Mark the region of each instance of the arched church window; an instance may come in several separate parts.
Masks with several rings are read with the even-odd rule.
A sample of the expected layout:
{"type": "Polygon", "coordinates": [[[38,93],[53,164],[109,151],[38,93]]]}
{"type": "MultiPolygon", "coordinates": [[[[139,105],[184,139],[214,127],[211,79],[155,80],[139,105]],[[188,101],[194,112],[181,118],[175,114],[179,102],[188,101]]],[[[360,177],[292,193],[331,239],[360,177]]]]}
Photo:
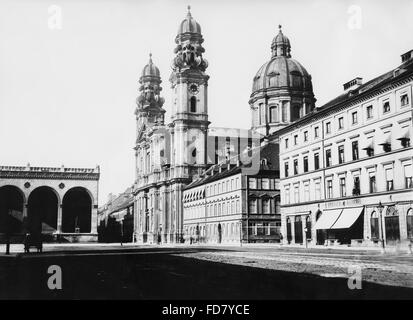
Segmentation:
{"type": "Polygon", "coordinates": [[[194,96],[192,96],[190,100],[190,111],[192,112],[196,112],[196,97],[194,96]]]}
{"type": "Polygon", "coordinates": [[[270,117],[271,123],[279,122],[279,116],[278,107],[277,105],[275,106],[271,106],[270,109],[270,117]]]}

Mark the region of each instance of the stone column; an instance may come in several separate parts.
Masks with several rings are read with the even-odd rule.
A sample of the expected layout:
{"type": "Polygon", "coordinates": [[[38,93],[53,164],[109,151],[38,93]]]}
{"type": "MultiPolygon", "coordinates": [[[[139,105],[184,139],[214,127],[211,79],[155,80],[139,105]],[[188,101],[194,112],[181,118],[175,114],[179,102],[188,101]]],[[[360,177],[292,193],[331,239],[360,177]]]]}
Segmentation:
{"type": "MultiPolygon", "coordinates": [[[[91,220],[92,218],[91,225],[91,233],[93,234],[97,234],[97,217],[98,205],[96,204],[92,206],[91,220]]],[[[60,233],[61,231],[61,222],[60,224],[60,233]]]]}
{"type": "MultiPolygon", "coordinates": [[[[57,224],[57,230],[56,230],[58,234],[62,233],[62,209],[63,205],[61,204],[59,204],[58,207],[57,224]]],[[[92,210],[91,219],[92,219],[91,224],[93,226],[94,219],[93,216],[93,208],[92,206],[92,210]]],[[[93,227],[91,230],[92,231],[93,227]]]]}

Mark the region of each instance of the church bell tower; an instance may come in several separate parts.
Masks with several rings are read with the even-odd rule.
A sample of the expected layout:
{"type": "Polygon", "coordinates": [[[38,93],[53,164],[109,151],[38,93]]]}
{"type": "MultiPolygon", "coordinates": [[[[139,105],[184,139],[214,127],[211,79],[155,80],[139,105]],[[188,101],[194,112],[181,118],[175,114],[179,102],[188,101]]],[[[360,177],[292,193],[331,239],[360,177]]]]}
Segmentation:
{"type": "Polygon", "coordinates": [[[170,80],[173,91],[173,109],[171,118],[174,136],[173,141],[173,165],[178,166],[201,167],[207,164],[207,132],[209,123],[208,118],[207,91],[209,77],[205,72],[208,66],[208,62],[202,57],[205,50],[202,46],[204,40],[201,31],[200,25],[193,19],[188,5],[188,12],[186,17],[180,24],[177,35],[175,39],[176,47],[174,51],[175,57],[172,62],[172,72],[170,80]]]}

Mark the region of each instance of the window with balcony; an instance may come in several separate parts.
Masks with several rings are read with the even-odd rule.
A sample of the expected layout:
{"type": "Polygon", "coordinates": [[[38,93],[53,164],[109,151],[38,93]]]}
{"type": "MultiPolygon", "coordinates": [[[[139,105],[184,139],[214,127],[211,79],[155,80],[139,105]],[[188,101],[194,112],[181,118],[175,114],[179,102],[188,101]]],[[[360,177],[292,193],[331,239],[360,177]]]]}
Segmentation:
{"type": "Polygon", "coordinates": [[[304,172],[308,172],[308,156],[304,156],[303,159],[303,168],[304,172]]]}
{"type": "Polygon", "coordinates": [[[330,178],[330,180],[327,180],[326,183],[327,195],[326,195],[328,199],[331,199],[333,196],[333,182],[330,178]]]}
{"type": "Polygon", "coordinates": [[[413,188],[412,171],[412,166],[410,163],[409,165],[405,165],[404,168],[405,187],[406,188],[413,188]]]}
{"type": "Polygon", "coordinates": [[[358,141],[352,141],[352,160],[354,161],[359,159],[359,154],[358,141]]]}
{"type": "Polygon", "coordinates": [[[326,167],[330,167],[332,164],[331,150],[329,149],[327,150],[326,151],[326,167]]]}
{"type": "Polygon", "coordinates": [[[377,191],[376,186],[376,178],[374,173],[370,173],[369,176],[369,192],[372,193],[376,192],[377,191]]]}
{"type": "Polygon", "coordinates": [[[299,203],[300,199],[299,198],[299,187],[297,184],[294,188],[294,201],[295,203],[299,203]]]}
{"type": "Polygon", "coordinates": [[[338,148],[338,154],[339,164],[343,164],[345,162],[344,153],[344,145],[340,145],[338,148]]]}
{"type": "Polygon", "coordinates": [[[353,196],[357,196],[360,195],[360,178],[359,176],[355,176],[353,179],[353,190],[352,192],[353,196]]]}
{"type": "Polygon", "coordinates": [[[306,202],[310,201],[310,196],[309,183],[306,183],[304,186],[304,201],[306,202]]]}
{"type": "Polygon", "coordinates": [[[314,170],[318,170],[320,167],[319,157],[319,153],[315,153],[314,156],[314,170]]]}
{"type": "Polygon", "coordinates": [[[340,177],[339,181],[340,197],[345,197],[346,195],[346,181],[345,177],[340,177]]]}
{"type": "Polygon", "coordinates": [[[393,169],[391,168],[389,168],[385,170],[386,182],[386,190],[389,191],[393,190],[394,189],[393,180],[393,169]]]}
{"type": "Polygon", "coordinates": [[[315,200],[320,200],[321,198],[321,183],[318,179],[316,182],[315,180],[315,200]]]}

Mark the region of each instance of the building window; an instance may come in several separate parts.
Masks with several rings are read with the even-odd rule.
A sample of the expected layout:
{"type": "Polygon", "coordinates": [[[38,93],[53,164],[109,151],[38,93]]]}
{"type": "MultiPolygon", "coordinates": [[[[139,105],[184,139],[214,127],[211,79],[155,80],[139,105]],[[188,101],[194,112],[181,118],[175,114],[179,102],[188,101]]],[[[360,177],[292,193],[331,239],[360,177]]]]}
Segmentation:
{"type": "Polygon", "coordinates": [[[297,203],[299,202],[299,187],[297,184],[294,188],[294,202],[297,203]]]}
{"type": "Polygon", "coordinates": [[[314,137],[317,138],[319,137],[319,127],[318,126],[314,128],[314,137]]]}
{"type": "Polygon", "coordinates": [[[352,160],[354,161],[359,159],[359,158],[358,141],[353,141],[352,144],[352,160]]]}
{"type": "Polygon", "coordinates": [[[304,201],[306,202],[310,201],[309,183],[306,183],[304,186],[304,201]]]}
{"type": "Polygon", "coordinates": [[[320,181],[316,181],[315,184],[315,200],[320,200],[321,198],[321,185],[320,181]]]}
{"type": "Polygon", "coordinates": [[[405,93],[406,94],[402,94],[400,98],[402,108],[404,106],[407,106],[409,103],[409,98],[407,94],[405,93]]]}
{"type": "Polygon", "coordinates": [[[390,112],[390,103],[389,101],[385,101],[383,104],[383,113],[387,113],[390,112]]]}
{"type": "Polygon", "coordinates": [[[330,150],[326,150],[326,167],[330,167],[332,165],[331,150],[329,149],[330,150]]]}
{"type": "Polygon", "coordinates": [[[386,182],[386,190],[389,191],[393,190],[394,189],[393,180],[393,169],[391,168],[385,170],[386,182]]]}
{"type": "Polygon", "coordinates": [[[308,140],[308,131],[304,131],[304,141],[307,142],[308,140]]]}
{"type": "Polygon", "coordinates": [[[376,192],[376,178],[374,173],[370,173],[369,178],[369,189],[370,193],[372,193],[376,192]]]}
{"type": "Polygon", "coordinates": [[[332,123],[328,122],[326,124],[326,133],[329,134],[331,133],[331,124],[332,123]]]}
{"type": "Polygon", "coordinates": [[[262,181],[262,189],[268,190],[270,188],[269,183],[269,179],[267,178],[263,178],[262,181]]]}
{"type": "Polygon", "coordinates": [[[294,145],[297,145],[298,143],[298,135],[294,135],[294,145]]]}
{"type": "Polygon", "coordinates": [[[373,117],[373,107],[374,106],[370,105],[366,107],[367,119],[372,119],[373,117]]]}
{"type": "Polygon", "coordinates": [[[379,240],[379,220],[378,213],[375,211],[373,211],[371,215],[371,222],[370,220],[371,228],[371,239],[377,240],[378,238],[379,240]]]}
{"type": "Polygon", "coordinates": [[[405,188],[413,188],[412,171],[412,166],[410,163],[409,165],[405,165],[404,168],[405,186],[405,188]]]}
{"type": "Polygon", "coordinates": [[[252,189],[256,189],[257,187],[257,182],[256,178],[249,178],[249,188],[252,189]]]}
{"type": "Polygon", "coordinates": [[[355,176],[353,180],[353,184],[354,184],[353,188],[353,192],[352,192],[354,196],[356,196],[360,195],[360,180],[359,176],[355,176]]]}
{"type": "Polygon", "coordinates": [[[286,138],[285,141],[285,148],[288,149],[288,138],[286,138]]]}
{"type": "Polygon", "coordinates": [[[341,177],[339,180],[340,193],[340,197],[345,197],[346,195],[346,181],[345,177],[341,177]]]}
{"type": "Polygon", "coordinates": [[[338,148],[338,152],[339,164],[341,164],[345,162],[344,153],[344,145],[340,145],[338,148]]]}
{"type": "Polygon", "coordinates": [[[294,173],[294,175],[298,174],[298,159],[294,159],[294,163],[293,161],[294,165],[293,167],[294,173]]]}
{"type": "Polygon", "coordinates": [[[253,214],[257,213],[257,200],[255,199],[250,199],[249,202],[249,212],[251,213],[255,213],[253,214]]]}
{"type": "Polygon", "coordinates": [[[330,180],[325,181],[327,182],[327,198],[330,199],[333,197],[333,182],[334,181],[330,180]]]}
{"type": "Polygon", "coordinates": [[[289,171],[289,164],[290,163],[286,162],[284,164],[284,173],[285,177],[288,177],[289,171]]]}
{"type": "Polygon", "coordinates": [[[270,200],[268,199],[263,199],[262,204],[262,210],[264,214],[269,214],[270,212],[270,200]]]}
{"type": "Polygon", "coordinates": [[[308,172],[308,156],[305,156],[303,159],[303,168],[304,172],[308,172]]]}
{"type": "Polygon", "coordinates": [[[352,113],[352,124],[355,125],[358,123],[358,115],[357,111],[353,112],[352,113]]]}
{"type": "Polygon", "coordinates": [[[407,213],[406,219],[407,225],[407,237],[411,239],[413,238],[413,209],[411,208],[410,208],[407,213]]]}
{"type": "Polygon", "coordinates": [[[196,112],[196,103],[197,103],[195,95],[194,97],[193,95],[190,99],[190,111],[192,112],[196,112]]]}
{"type": "Polygon", "coordinates": [[[290,204],[290,190],[291,189],[287,188],[285,190],[285,202],[286,204],[290,204]]]}
{"type": "Polygon", "coordinates": [[[345,118],[341,117],[338,119],[338,125],[339,129],[343,129],[344,127],[344,119],[345,118]]]}
{"type": "Polygon", "coordinates": [[[315,153],[314,156],[314,170],[318,170],[320,166],[319,159],[319,153],[315,153]]]}

